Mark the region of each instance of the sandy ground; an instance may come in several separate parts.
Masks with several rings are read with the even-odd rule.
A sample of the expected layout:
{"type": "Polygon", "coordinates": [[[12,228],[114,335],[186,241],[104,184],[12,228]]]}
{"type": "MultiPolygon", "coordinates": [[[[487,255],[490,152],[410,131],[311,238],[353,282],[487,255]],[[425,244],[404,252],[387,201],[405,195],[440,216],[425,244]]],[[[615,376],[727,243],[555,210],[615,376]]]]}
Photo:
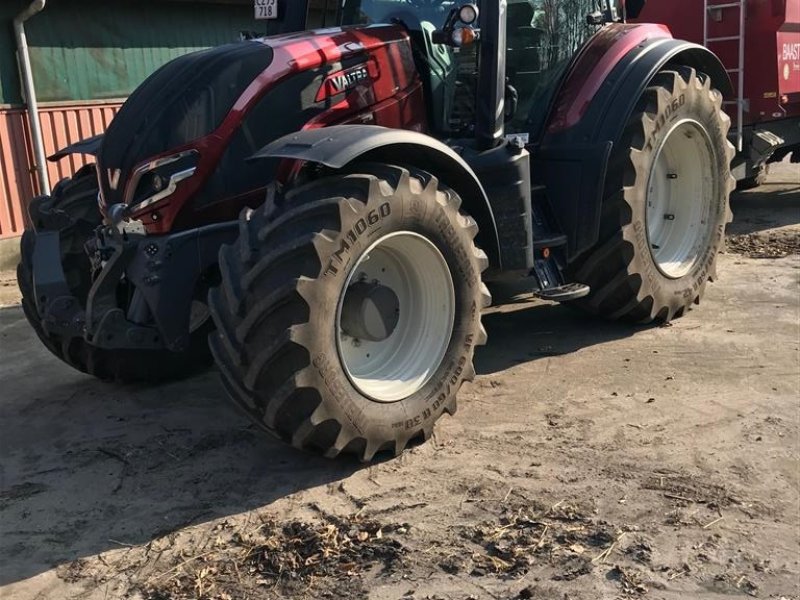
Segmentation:
{"type": "Polygon", "coordinates": [[[112,387],[71,371],[44,351],[23,319],[8,273],[0,278],[0,333],[0,599],[345,598],[441,600],[534,598],[543,600],[780,598],[800,600],[800,255],[800,169],[781,164],[767,186],[734,198],[733,252],[720,257],[720,281],[710,286],[702,304],[671,326],[638,328],[589,319],[555,304],[522,302],[490,310],[485,318],[491,341],[477,356],[478,380],[462,390],[458,415],[442,420],[432,441],[395,460],[367,467],[347,461],[332,462],[298,453],[264,437],[230,407],[214,373],[158,388],[112,387]],[[770,241],[795,253],[785,258],[750,258],[786,253],[769,251],[770,241]]]}

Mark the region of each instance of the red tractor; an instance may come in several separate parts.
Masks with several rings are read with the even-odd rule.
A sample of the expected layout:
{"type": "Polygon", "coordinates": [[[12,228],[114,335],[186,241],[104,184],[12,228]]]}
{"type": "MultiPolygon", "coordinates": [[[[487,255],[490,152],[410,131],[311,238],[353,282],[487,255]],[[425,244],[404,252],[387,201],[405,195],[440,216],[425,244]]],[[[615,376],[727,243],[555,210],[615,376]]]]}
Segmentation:
{"type": "Polygon", "coordinates": [[[379,451],[402,452],[409,444],[428,438],[441,414],[455,412],[458,388],[474,377],[473,353],[486,339],[480,312],[492,302],[485,283],[523,279],[539,297],[572,304],[602,317],[643,323],[676,319],[701,298],[725,235],[733,153],[721,100],[732,84],[718,58],[701,46],[674,39],[663,25],[623,23],[639,6],[585,1],[485,0],[478,5],[448,0],[311,0],[267,3],[281,16],[302,19],[283,28],[310,30],[237,43],[180,57],[155,72],[128,99],[103,137],[83,141],[59,152],[93,154],[97,162],[29,204],[34,229],[24,234],[18,275],[28,319],[50,351],[73,367],[101,378],[127,382],[182,377],[215,360],[230,396],[264,429],[298,448],[333,456],[348,452],[368,461],[379,451]]]}

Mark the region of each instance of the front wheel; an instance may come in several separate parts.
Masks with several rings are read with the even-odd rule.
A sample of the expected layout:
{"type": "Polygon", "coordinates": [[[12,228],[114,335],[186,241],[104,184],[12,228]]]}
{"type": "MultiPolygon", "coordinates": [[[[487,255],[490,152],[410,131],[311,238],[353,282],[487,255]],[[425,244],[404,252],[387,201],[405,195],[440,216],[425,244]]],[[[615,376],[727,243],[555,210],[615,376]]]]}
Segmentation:
{"type": "Polygon", "coordinates": [[[386,165],[363,165],[358,172],[325,178],[275,197],[260,210],[243,216],[239,246],[225,246],[220,253],[222,285],[210,293],[209,302],[218,329],[209,342],[231,396],[261,427],[297,447],[331,456],[352,452],[365,461],[384,449],[399,455],[412,440],[427,439],[441,414],[455,412],[457,392],[463,382],[474,378],[473,355],[476,346],[486,341],[479,315],[491,299],[480,278],[489,261],[473,242],[478,227],[473,219],[459,212],[460,197],[428,173],[386,165]]]}
{"type": "Polygon", "coordinates": [[[570,267],[574,279],[591,287],[591,295],[574,303],[590,312],[610,318],[620,318],[636,322],[667,321],[679,317],[694,303],[699,302],[708,280],[714,277],[717,256],[724,243],[725,224],[730,221],[729,196],[735,184],[729,167],[735,151],[727,138],[731,120],[721,109],[723,96],[712,87],[708,77],[685,66],[660,72],[645,91],[627,125],[623,139],[611,156],[600,226],[600,242],[576,260],[570,267]]]}

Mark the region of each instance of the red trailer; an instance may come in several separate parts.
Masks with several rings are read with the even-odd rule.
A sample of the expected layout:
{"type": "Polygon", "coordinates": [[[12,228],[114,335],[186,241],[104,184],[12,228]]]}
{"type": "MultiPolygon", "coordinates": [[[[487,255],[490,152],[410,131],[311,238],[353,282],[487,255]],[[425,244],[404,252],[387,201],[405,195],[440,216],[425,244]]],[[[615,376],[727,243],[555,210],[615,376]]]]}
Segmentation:
{"type": "Polygon", "coordinates": [[[644,22],[658,22],[667,24],[675,36],[703,44],[719,56],[730,75],[737,96],[726,98],[727,110],[733,120],[731,135],[739,151],[734,164],[734,174],[741,183],[753,185],[759,183],[769,163],[780,161],[791,153],[793,162],[800,162],[800,0],[674,0],[666,1],[650,0],[637,20],[644,22]]]}

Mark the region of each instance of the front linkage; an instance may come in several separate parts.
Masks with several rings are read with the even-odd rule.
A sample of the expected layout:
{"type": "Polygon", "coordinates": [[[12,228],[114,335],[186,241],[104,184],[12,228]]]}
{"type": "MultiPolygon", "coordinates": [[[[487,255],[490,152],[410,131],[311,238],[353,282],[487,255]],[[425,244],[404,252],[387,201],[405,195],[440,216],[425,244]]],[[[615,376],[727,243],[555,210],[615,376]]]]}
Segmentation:
{"type": "Polygon", "coordinates": [[[219,247],[236,239],[239,230],[236,222],[225,222],[162,236],[146,236],[140,223],[115,219],[117,224],[100,226],[86,244],[86,250],[92,263],[95,275],[86,300],[78,298],[71,293],[61,262],[59,231],[36,231],[33,261],[33,273],[36,305],[45,333],[63,338],[82,338],[92,346],[110,350],[123,349],[185,351],[190,346],[192,303],[203,296],[207,286],[205,279],[214,277],[219,247]],[[119,293],[122,286],[128,293],[119,293]]]}

